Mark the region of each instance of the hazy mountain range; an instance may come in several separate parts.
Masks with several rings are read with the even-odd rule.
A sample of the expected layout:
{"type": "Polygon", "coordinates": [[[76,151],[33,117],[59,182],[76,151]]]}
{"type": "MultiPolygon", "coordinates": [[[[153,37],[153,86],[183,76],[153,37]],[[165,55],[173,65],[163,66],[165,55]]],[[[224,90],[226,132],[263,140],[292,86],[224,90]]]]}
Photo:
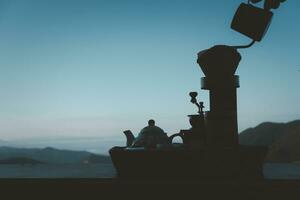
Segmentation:
{"type": "Polygon", "coordinates": [[[269,146],[269,152],[266,159],[267,161],[282,162],[300,162],[300,120],[290,122],[286,123],[276,123],[266,122],[261,124],[254,128],[250,128],[240,133],[239,138],[240,144],[249,145],[265,145],[269,146]]]}
{"type": "Polygon", "coordinates": [[[116,146],[122,146],[126,145],[126,138],[121,133],[120,136],[106,137],[50,137],[30,138],[16,139],[4,140],[0,140],[0,146],[12,147],[19,148],[37,148],[42,149],[47,147],[51,147],[57,149],[66,149],[76,151],[85,151],[97,154],[104,155],[108,155],[108,151],[111,147],[116,146]]]}
{"type": "Polygon", "coordinates": [[[86,163],[84,164],[93,163],[101,163],[110,162],[110,157],[106,156],[99,155],[84,151],[59,150],[49,147],[41,149],[35,148],[22,148],[4,147],[0,147],[0,164],[75,164],[86,163]]]}

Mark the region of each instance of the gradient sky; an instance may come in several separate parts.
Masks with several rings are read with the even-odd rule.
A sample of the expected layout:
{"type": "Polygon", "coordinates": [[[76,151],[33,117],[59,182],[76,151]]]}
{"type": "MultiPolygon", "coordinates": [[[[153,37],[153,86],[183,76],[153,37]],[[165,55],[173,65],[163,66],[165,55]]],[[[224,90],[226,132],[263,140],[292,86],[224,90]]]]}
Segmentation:
{"type": "MultiPolygon", "coordinates": [[[[169,134],[189,127],[187,115],[195,113],[196,109],[189,101],[188,92],[199,91],[201,100],[205,101],[206,110],[209,106],[208,93],[200,90],[200,79],[203,75],[196,62],[198,52],[217,44],[247,44],[249,39],[230,29],[230,24],[233,14],[242,0],[84,0],[0,0],[0,139],[43,137],[122,137],[122,130],[129,129],[135,132],[146,125],[148,119],[153,118],[169,134]]],[[[300,59],[300,35],[299,16],[300,1],[289,0],[276,12],[271,28],[262,42],[247,50],[240,50],[243,59],[237,72],[241,80],[241,87],[238,91],[238,105],[239,131],[265,121],[276,121],[284,122],[300,118],[300,59]]]]}

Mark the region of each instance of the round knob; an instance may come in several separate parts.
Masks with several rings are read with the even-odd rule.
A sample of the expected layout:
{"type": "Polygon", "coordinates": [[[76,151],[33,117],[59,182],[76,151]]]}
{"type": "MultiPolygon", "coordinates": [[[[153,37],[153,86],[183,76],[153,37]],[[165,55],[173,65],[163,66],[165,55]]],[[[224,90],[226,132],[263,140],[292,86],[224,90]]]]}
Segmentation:
{"type": "Polygon", "coordinates": [[[195,98],[197,97],[198,93],[196,92],[191,92],[189,93],[190,97],[195,98]]]}

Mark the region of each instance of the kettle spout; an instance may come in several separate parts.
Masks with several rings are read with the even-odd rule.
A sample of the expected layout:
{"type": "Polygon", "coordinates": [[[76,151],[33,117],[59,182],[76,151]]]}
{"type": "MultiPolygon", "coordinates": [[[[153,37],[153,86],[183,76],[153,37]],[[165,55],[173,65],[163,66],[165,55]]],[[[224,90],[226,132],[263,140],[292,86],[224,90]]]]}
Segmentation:
{"type": "Polygon", "coordinates": [[[133,134],[130,130],[127,130],[123,132],[125,135],[127,140],[126,145],[126,147],[130,147],[133,143],[134,139],[135,141],[135,136],[133,134]]]}

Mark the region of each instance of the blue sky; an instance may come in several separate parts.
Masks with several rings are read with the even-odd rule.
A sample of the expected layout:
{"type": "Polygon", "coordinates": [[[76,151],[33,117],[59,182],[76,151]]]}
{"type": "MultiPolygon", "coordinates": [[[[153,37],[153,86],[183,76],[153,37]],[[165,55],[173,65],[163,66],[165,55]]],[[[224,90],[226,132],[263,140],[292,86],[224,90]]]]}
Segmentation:
{"type": "MultiPolygon", "coordinates": [[[[42,137],[110,137],[121,136],[123,129],[130,129],[136,132],[146,124],[148,119],[153,118],[167,133],[174,133],[179,130],[189,128],[188,120],[186,115],[195,113],[196,109],[189,101],[188,91],[198,91],[207,108],[209,107],[208,93],[200,90],[200,79],[203,75],[196,62],[198,52],[217,44],[246,44],[250,40],[230,29],[230,22],[241,0],[206,1],[202,0],[39,0],[0,0],[0,139],[42,137]]],[[[270,30],[262,42],[247,50],[240,50],[243,59],[237,72],[241,80],[241,87],[238,91],[239,129],[242,130],[264,121],[288,121],[300,118],[300,95],[298,87],[300,83],[300,62],[299,58],[300,42],[300,27],[298,26],[300,2],[291,0],[285,3],[275,14],[270,30]]]]}

